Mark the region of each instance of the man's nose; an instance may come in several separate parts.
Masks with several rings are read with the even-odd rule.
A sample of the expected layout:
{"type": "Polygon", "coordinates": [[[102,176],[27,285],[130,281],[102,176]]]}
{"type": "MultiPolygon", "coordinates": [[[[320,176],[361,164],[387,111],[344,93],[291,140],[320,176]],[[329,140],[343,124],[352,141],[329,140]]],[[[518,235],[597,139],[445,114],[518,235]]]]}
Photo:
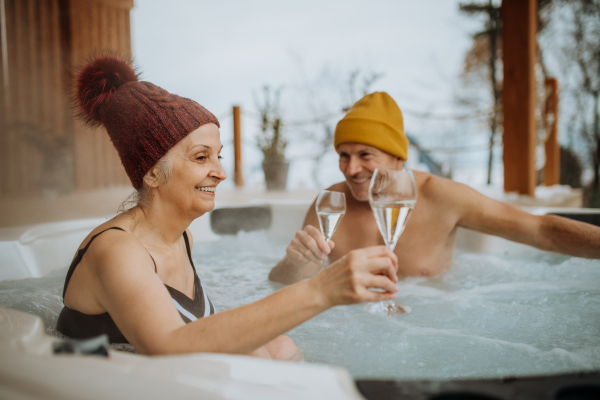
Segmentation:
{"type": "Polygon", "coordinates": [[[361,172],[362,171],[362,167],[360,163],[356,158],[352,157],[351,157],[349,161],[348,165],[346,169],[346,175],[352,176],[357,174],[361,172]]]}

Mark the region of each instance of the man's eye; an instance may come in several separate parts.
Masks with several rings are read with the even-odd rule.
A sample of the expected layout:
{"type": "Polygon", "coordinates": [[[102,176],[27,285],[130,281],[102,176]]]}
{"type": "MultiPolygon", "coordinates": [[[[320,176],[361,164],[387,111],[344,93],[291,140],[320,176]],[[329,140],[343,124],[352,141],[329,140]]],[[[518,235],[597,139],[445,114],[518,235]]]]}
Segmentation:
{"type": "Polygon", "coordinates": [[[221,160],[224,158],[220,155],[218,155],[218,159],[221,160]]]}
{"type": "Polygon", "coordinates": [[[206,156],[201,156],[197,157],[197,160],[203,161],[206,160],[206,156]]]}

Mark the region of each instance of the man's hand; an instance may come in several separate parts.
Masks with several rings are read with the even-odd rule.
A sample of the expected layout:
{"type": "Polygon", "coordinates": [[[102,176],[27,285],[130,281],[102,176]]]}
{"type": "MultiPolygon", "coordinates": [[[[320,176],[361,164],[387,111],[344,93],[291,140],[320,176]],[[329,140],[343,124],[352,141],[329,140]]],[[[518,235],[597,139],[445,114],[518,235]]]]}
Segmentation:
{"type": "Polygon", "coordinates": [[[326,262],[326,259],[335,245],[333,241],[327,242],[321,232],[311,225],[307,225],[303,230],[297,232],[294,238],[286,249],[287,259],[298,268],[302,268],[310,264],[311,262],[320,266],[326,262]]]}
{"type": "Polygon", "coordinates": [[[269,275],[269,279],[276,282],[287,284],[291,284],[310,277],[316,274],[323,266],[334,245],[333,241],[326,242],[320,231],[312,225],[306,225],[304,229],[297,232],[294,238],[286,250],[286,255],[271,271],[269,275]]]}

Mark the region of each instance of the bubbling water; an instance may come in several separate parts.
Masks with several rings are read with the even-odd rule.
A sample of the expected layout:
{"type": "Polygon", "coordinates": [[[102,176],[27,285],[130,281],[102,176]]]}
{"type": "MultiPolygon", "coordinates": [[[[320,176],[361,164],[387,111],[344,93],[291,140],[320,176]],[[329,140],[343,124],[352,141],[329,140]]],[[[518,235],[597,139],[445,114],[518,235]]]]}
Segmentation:
{"type": "MultiPolygon", "coordinates": [[[[336,307],[299,326],[288,333],[304,354],[306,361],[338,365],[346,368],[357,378],[425,379],[479,377],[498,377],[557,373],[600,369],[600,261],[566,257],[552,254],[539,254],[519,257],[494,254],[472,254],[458,252],[451,270],[436,278],[411,278],[400,281],[398,301],[412,305],[412,314],[387,317],[369,314],[362,305],[336,307]]],[[[268,271],[282,256],[288,243],[268,237],[263,231],[224,237],[215,242],[194,244],[193,257],[198,273],[216,308],[220,311],[261,299],[282,287],[267,280],[268,271]]],[[[14,308],[42,316],[50,331],[54,326],[62,306],[61,296],[66,268],[45,278],[0,282],[0,306],[14,308]]]]}

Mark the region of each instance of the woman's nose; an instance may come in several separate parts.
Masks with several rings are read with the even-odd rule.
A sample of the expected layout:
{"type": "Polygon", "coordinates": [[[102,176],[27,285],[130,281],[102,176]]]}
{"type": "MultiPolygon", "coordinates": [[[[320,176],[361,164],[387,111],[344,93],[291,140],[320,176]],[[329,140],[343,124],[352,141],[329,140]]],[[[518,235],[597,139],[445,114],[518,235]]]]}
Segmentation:
{"type": "Polygon", "coordinates": [[[224,169],[223,168],[220,160],[217,160],[211,172],[211,176],[220,180],[224,180],[228,177],[227,176],[224,169]]]}

